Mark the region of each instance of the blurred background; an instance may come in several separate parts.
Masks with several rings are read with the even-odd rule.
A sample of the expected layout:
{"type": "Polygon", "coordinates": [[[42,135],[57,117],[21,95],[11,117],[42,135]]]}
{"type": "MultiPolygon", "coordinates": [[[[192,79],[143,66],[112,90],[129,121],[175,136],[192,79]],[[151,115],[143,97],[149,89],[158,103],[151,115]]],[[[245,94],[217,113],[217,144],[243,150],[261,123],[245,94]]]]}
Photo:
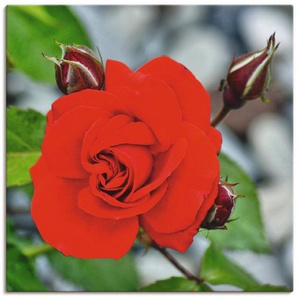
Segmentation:
{"type": "MultiPolygon", "coordinates": [[[[261,282],[292,287],[293,269],[293,130],[293,6],[194,6],[188,5],[170,6],[71,6],[70,8],[79,19],[89,35],[94,50],[98,47],[103,58],[120,60],[135,69],[156,56],[167,55],[180,62],[193,72],[211,94],[213,115],[222,107],[221,94],[218,90],[220,80],[226,77],[227,70],[233,57],[265,48],[270,35],[276,32],[276,41],[281,43],[274,58],[272,72],[273,81],[267,96],[271,102],[266,104],[258,100],[247,103],[244,108],[232,112],[218,128],[222,132],[224,141],[222,150],[239,163],[248,173],[257,185],[266,233],[273,251],[272,255],[258,254],[250,252],[228,252],[229,256],[255,276],[261,282]]],[[[45,114],[54,100],[61,96],[60,91],[52,84],[37,82],[19,72],[10,71],[7,76],[7,105],[15,105],[22,108],[33,108],[45,114]]],[[[132,252],[135,257],[135,269],[139,277],[140,286],[175,275],[180,276],[179,272],[157,252],[151,251],[144,257],[142,248],[136,245],[132,252]]],[[[19,189],[8,189],[7,209],[19,235],[31,235],[37,232],[30,216],[30,198],[27,193],[19,189]]],[[[52,291],[78,291],[80,287],[60,276],[46,259],[40,256],[36,263],[38,275],[52,291]]],[[[185,255],[178,255],[182,263],[195,273],[199,267],[199,261],[208,245],[206,237],[197,236],[192,246],[185,255]]],[[[219,290],[237,290],[237,288],[220,286],[219,290]]],[[[61,17],[61,27],[66,25],[61,17]]],[[[50,56],[54,53],[44,52],[50,56]]]]}

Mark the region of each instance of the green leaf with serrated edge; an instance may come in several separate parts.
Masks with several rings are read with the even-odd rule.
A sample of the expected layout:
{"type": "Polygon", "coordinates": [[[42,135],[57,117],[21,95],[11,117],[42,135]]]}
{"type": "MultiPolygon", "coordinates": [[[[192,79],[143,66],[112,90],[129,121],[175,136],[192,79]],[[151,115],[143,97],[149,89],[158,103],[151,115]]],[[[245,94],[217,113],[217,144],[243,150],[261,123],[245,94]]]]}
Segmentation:
{"type": "Polygon", "coordinates": [[[281,286],[275,285],[264,284],[266,285],[262,285],[250,286],[244,289],[245,292],[290,292],[293,291],[285,286],[281,286]]]}
{"type": "Polygon", "coordinates": [[[6,290],[10,292],[14,291],[15,292],[37,292],[46,291],[45,287],[38,279],[35,274],[34,267],[31,260],[24,255],[13,243],[7,244],[6,257],[6,290]]]}
{"type": "Polygon", "coordinates": [[[40,149],[44,134],[46,122],[46,119],[44,115],[31,109],[24,110],[13,107],[7,109],[6,119],[7,117],[6,129],[7,173],[7,186],[20,186],[31,182],[29,170],[31,167],[37,160],[41,154],[40,149]]]}
{"type": "Polygon", "coordinates": [[[159,280],[152,284],[144,287],[140,290],[143,292],[207,292],[212,291],[210,287],[208,285],[204,284],[197,284],[197,282],[181,277],[171,277],[171,278],[164,280],[159,280]]]}
{"type": "Polygon", "coordinates": [[[70,257],[66,257],[57,251],[55,251],[48,255],[50,261],[53,267],[66,279],[81,287],[87,291],[110,292],[118,292],[137,291],[139,284],[138,276],[136,271],[133,257],[128,254],[122,258],[116,261],[109,259],[81,259],[70,257]]]}
{"type": "Polygon", "coordinates": [[[225,256],[221,250],[217,249],[211,244],[203,256],[200,271],[200,278],[204,279],[207,282],[214,285],[227,284],[236,286],[242,289],[249,287],[259,286],[259,283],[248,273],[238,265],[225,256]]]}
{"type": "Polygon", "coordinates": [[[205,236],[215,244],[216,246],[233,250],[250,250],[256,252],[266,253],[270,252],[269,245],[265,236],[264,228],[261,216],[260,206],[256,189],[256,187],[247,174],[233,161],[224,154],[222,152],[219,157],[221,168],[221,175],[222,179],[228,178],[228,182],[233,183],[239,183],[234,189],[235,193],[246,196],[243,198],[238,198],[236,201],[236,205],[235,210],[231,218],[236,220],[226,224],[227,230],[200,230],[200,235],[205,236]]]}
{"type": "Polygon", "coordinates": [[[6,10],[7,30],[7,49],[8,55],[14,63],[15,68],[36,80],[54,83],[55,77],[54,64],[48,61],[42,57],[42,53],[52,56],[61,57],[62,53],[61,50],[53,40],[57,40],[65,44],[72,43],[85,45],[91,47],[89,38],[79,19],[75,15],[69,7],[61,5],[33,6],[35,5],[25,6],[15,5],[13,6],[7,6],[6,10]]]}

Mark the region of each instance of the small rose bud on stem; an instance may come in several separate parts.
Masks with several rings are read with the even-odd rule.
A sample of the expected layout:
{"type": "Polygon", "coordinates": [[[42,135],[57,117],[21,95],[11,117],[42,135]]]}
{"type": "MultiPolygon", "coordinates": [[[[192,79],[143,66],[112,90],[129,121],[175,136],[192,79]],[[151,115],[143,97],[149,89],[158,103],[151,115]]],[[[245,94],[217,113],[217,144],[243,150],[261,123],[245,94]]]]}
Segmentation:
{"type": "Polygon", "coordinates": [[[43,54],[43,57],[55,63],[55,76],[58,87],[64,94],[68,94],[86,89],[101,89],[104,82],[104,71],[102,59],[97,57],[93,51],[84,45],[77,45],[73,44],[65,45],[56,41],[55,42],[62,50],[62,57],[61,59],[54,57],[49,57],[43,54]]]}
{"type": "Polygon", "coordinates": [[[209,210],[202,224],[201,223],[201,228],[209,229],[226,229],[225,224],[230,221],[230,218],[233,213],[235,206],[235,200],[240,197],[243,197],[243,195],[235,194],[233,188],[238,183],[229,183],[225,181],[220,181],[218,187],[218,194],[215,200],[213,206],[209,210]]]}
{"type": "Polygon", "coordinates": [[[213,120],[211,124],[215,127],[218,123],[222,121],[227,114],[233,109],[238,109],[244,105],[246,101],[261,98],[261,101],[268,102],[265,95],[269,88],[271,81],[271,65],[274,54],[280,44],[275,45],[275,32],[269,39],[266,48],[260,51],[250,53],[243,55],[238,58],[234,58],[229,68],[226,80],[222,80],[220,88],[223,92],[223,99],[224,105],[222,109],[219,113],[213,120]]]}

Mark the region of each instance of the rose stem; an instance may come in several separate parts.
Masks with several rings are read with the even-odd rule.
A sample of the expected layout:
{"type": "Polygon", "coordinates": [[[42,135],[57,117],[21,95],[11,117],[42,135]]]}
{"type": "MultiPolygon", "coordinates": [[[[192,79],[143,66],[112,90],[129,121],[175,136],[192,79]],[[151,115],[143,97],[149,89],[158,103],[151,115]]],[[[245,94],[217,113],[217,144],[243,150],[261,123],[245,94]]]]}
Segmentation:
{"type": "Polygon", "coordinates": [[[218,125],[227,115],[230,111],[230,107],[229,109],[226,105],[224,105],[220,112],[217,115],[211,122],[211,125],[214,127],[218,125]]]}
{"type": "Polygon", "coordinates": [[[155,243],[153,241],[151,244],[151,247],[157,250],[163,254],[176,268],[186,276],[189,280],[193,280],[197,282],[198,284],[202,284],[204,281],[204,280],[197,277],[191,273],[180,264],[165,248],[161,247],[155,243]]]}
{"type": "Polygon", "coordinates": [[[23,254],[30,258],[30,257],[34,257],[41,254],[46,253],[53,251],[53,247],[45,243],[35,246],[33,246],[25,248],[22,250],[23,254]]]}

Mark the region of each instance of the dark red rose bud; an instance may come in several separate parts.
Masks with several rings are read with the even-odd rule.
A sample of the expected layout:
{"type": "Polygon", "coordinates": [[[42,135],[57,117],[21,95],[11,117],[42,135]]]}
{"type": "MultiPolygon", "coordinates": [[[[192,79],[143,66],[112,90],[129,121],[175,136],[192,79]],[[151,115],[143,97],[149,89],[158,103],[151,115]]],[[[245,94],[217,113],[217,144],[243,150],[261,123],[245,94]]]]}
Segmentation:
{"type": "Polygon", "coordinates": [[[246,100],[241,98],[238,94],[233,91],[230,86],[227,86],[224,91],[223,96],[224,104],[225,106],[230,108],[231,109],[237,109],[241,107],[245,104],[246,100]]]}
{"type": "Polygon", "coordinates": [[[218,194],[215,200],[213,205],[208,212],[201,226],[202,228],[211,229],[226,229],[225,225],[229,220],[234,211],[236,198],[241,197],[241,195],[235,194],[233,188],[231,188],[237,184],[228,183],[224,181],[220,181],[218,188],[218,194]]]}
{"type": "Polygon", "coordinates": [[[238,58],[234,58],[229,68],[223,95],[225,105],[231,109],[236,109],[242,106],[246,100],[250,100],[260,98],[264,101],[269,101],[264,97],[269,88],[271,80],[271,73],[270,69],[273,56],[279,45],[279,44],[275,45],[275,33],[269,39],[266,48],[260,51],[254,52],[241,56],[238,58]]]}
{"type": "Polygon", "coordinates": [[[50,57],[43,55],[46,59],[55,62],[55,69],[56,81],[59,88],[64,94],[68,94],[86,89],[99,89],[103,86],[104,78],[104,72],[103,65],[101,59],[97,58],[95,53],[90,49],[83,45],[73,45],[75,44],[66,45],[56,42],[62,50],[62,58],[60,59],[54,57],[50,57]]]}

